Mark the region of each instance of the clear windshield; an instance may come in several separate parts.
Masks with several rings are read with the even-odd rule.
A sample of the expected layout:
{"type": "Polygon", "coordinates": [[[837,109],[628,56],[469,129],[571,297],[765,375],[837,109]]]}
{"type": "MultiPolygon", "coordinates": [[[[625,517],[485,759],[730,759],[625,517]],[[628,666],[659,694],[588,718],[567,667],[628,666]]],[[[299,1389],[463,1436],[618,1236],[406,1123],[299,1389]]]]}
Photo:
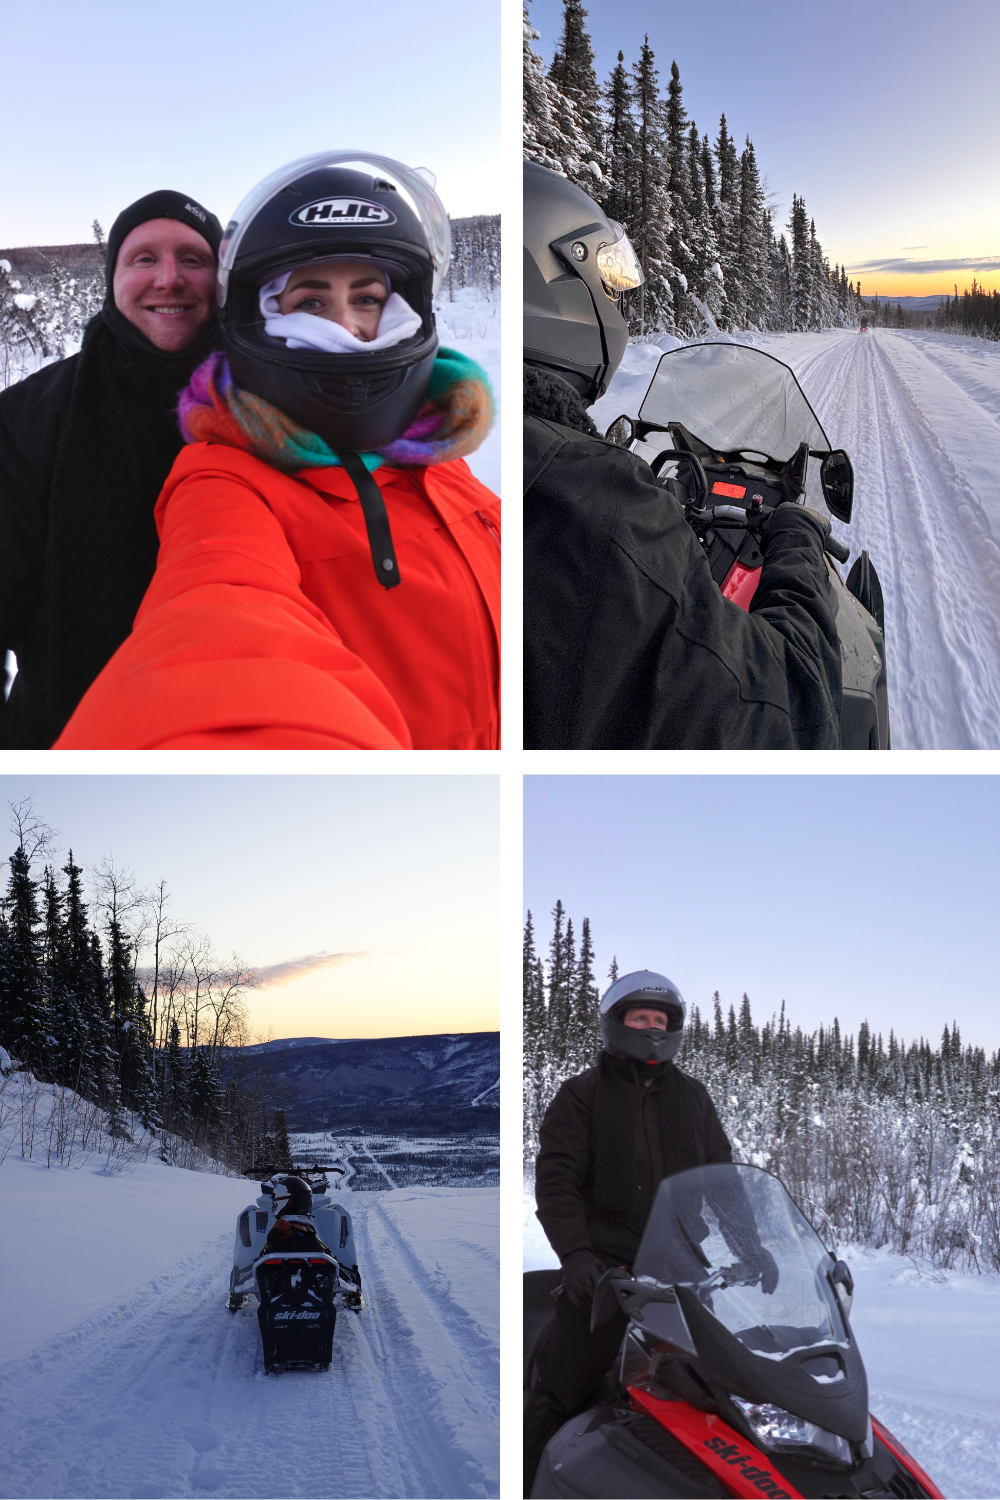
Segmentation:
{"type": "Polygon", "coordinates": [[[760,1168],[718,1164],[679,1174],[661,1182],[634,1265],[634,1276],[651,1276],[659,1282],[689,1286],[705,1308],[731,1333],[754,1352],[775,1359],[818,1344],[848,1343],[837,1300],[827,1274],[835,1264],[816,1234],[777,1179],[760,1168]]]}
{"type": "MultiPolygon", "coordinates": [[[[710,343],[680,348],[662,356],[639,412],[639,419],[664,426],[673,421],[681,424],[711,448],[719,451],[752,450],[784,462],[792,457],[804,440],[812,450],[829,451],[829,441],[790,369],[764,352],[728,343],[710,343]]],[[[667,434],[654,434],[636,450],[647,458],[672,445],[667,434]]],[[[808,503],[821,500],[817,461],[810,460],[806,489],[808,503]]]]}

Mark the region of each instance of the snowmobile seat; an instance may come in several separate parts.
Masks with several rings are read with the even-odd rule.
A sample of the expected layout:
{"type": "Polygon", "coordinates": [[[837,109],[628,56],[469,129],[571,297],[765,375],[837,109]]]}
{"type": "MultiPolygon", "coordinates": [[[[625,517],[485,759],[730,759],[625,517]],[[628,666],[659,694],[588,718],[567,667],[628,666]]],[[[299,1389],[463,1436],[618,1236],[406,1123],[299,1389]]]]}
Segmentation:
{"type": "Polygon", "coordinates": [[[523,1384],[526,1391],[530,1389],[534,1361],[546,1332],[555,1317],[555,1307],[551,1295],[562,1280],[561,1269],[547,1269],[523,1273],[523,1305],[524,1327],[523,1333],[524,1375],[523,1384]]]}

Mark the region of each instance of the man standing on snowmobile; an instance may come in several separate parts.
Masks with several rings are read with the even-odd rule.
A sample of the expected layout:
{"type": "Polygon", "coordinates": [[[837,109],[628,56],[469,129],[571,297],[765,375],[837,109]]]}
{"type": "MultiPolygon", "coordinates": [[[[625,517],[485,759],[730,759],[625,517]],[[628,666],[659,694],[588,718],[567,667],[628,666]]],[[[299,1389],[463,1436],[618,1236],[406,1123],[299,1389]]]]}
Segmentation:
{"type": "Polygon", "coordinates": [[[608,1266],[632,1266],[659,1182],[669,1175],[702,1165],[732,1161],[731,1147],[705,1085],[681,1071],[673,1061],[682,1042],[686,1008],[677,986],[660,973],[639,970],[616,979],[599,1003],[603,1049],[596,1067],[562,1082],[542,1121],[536,1169],[537,1215],[563,1269],[561,1294],[556,1297],[556,1316],[536,1359],[537,1383],[526,1406],[524,1435],[525,1495],[529,1494],[544,1447],[564,1422],[583,1407],[618,1352],[626,1322],[620,1310],[590,1333],[592,1293],[608,1266]]]}
{"type": "Polygon", "coordinates": [[[604,393],[625,352],[629,331],[617,305],[623,291],[640,286],[645,276],[624,233],[580,188],[545,168],[526,161],[524,168],[524,727],[526,748],[839,748],[841,660],[823,544],[828,522],[797,504],[781,503],[762,529],[763,569],[749,614],[722,596],[700,544],[680,509],[640,457],[603,441],[586,409],[604,393]]]}

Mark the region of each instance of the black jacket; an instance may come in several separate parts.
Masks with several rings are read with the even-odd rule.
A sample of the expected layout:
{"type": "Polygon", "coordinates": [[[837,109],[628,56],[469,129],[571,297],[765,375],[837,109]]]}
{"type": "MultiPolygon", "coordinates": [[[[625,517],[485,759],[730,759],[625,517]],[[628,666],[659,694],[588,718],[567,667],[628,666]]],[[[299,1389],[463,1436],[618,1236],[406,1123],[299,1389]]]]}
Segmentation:
{"type": "Polygon", "coordinates": [[[114,308],[106,309],[87,326],[82,352],[47,367],[0,393],[0,663],[7,649],[16,652],[19,672],[7,705],[0,694],[0,747],[47,748],[57,737],[84,692],[127,635],[154,572],[158,545],[152,509],[183,441],[175,412],[179,394],[218,338],[214,319],[188,350],[173,356],[157,349],[114,308]]]}
{"type": "Polygon", "coordinates": [[[781,505],[768,525],[760,583],[749,614],[722,597],[699,544],[676,501],[660,486],[642,458],[554,421],[529,416],[524,423],[524,740],[526,748],[839,748],[841,659],[820,528],[800,506],[781,505]]]}
{"type": "Polygon", "coordinates": [[[578,1249],[592,1249],[607,1264],[632,1264],[657,1187],[663,1177],[686,1167],[732,1161],[731,1147],[706,1087],[670,1062],[656,1067],[615,1059],[604,1053],[599,1066],[564,1081],[547,1109],[540,1130],[540,1148],[536,1163],[536,1202],[538,1219],[561,1261],[578,1249]],[[594,1114],[603,1071],[620,1085],[628,1108],[637,1192],[633,1208],[614,1212],[598,1206],[598,1168],[596,1144],[600,1125],[594,1114]],[[660,1090],[669,1087],[681,1097],[692,1148],[690,1160],[667,1160],[672,1144],[663,1138],[660,1090]]]}

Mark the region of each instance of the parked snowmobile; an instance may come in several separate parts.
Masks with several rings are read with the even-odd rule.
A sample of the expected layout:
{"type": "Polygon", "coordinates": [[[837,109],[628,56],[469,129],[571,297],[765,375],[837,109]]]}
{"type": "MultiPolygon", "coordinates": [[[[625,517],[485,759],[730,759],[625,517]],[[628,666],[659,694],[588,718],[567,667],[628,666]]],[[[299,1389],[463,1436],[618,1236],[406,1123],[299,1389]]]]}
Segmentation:
{"type": "MultiPolygon", "coordinates": [[[[760,1168],[727,1164],[701,1167],[662,1181],[631,1271],[609,1269],[593,1293],[592,1329],[620,1307],[627,1320],[619,1362],[596,1406],[569,1420],[545,1448],[532,1491],[533,1500],[543,1497],[634,1497],[638,1500],[697,1500],[701,1497],[746,1497],[799,1500],[803,1497],[892,1497],[896,1500],[941,1497],[941,1492],[889,1431],[869,1413],[866,1374],[849,1320],[854,1285],[847,1265],[830,1254],[776,1177],[760,1168]]],[[[551,1296],[559,1293],[560,1271],[540,1271],[525,1275],[525,1386],[530,1387],[535,1352],[553,1315],[551,1296]]]]}
{"type": "Polygon", "coordinates": [[[862,317],[860,325],[860,332],[864,334],[867,330],[867,319],[862,317]]]}
{"type": "MultiPolygon", "coordinates": [[[[709,343],[679,348],[662,356],[636,419],[620,416],[606,431],[607,440],[641,454],[664,487],[680,502],[708,557],[712,574],[726,598],[747,610],[758,586],[763,559],[759,542],[760,525],[779,502],[791,500],[819,509],[822,503],[842,524],[851,522],[854,473],[847,452],[833,449],[790,369],[768,354],[732,343],[709,343]]],[[[884,638],[884,609],[881,585],[867,551],[862,551],[844,581],[833,560],[847,562],[851,549],[829,534],[825,542],[842,657],[843,679],[841,746],[846,749],[889,749],[889,728],[884,638]]]]}
{"type": "MultiPolygon", "coordinates": [[[[326,1170],[276,1176],[261,1183],[261,1195],[239,1215],[227,1308],[236,1313],[256,1294],[266,1372],[270,1373],[285,1369],[325,1369],[330,1365],[338,1295],[342,1305],[359,1313],[365,1306],[349,1214],[340,1204],[330,1202],[326,1170]]],[[[329,1169],[344,1174],[342,1166],[329,1169]]]]}

